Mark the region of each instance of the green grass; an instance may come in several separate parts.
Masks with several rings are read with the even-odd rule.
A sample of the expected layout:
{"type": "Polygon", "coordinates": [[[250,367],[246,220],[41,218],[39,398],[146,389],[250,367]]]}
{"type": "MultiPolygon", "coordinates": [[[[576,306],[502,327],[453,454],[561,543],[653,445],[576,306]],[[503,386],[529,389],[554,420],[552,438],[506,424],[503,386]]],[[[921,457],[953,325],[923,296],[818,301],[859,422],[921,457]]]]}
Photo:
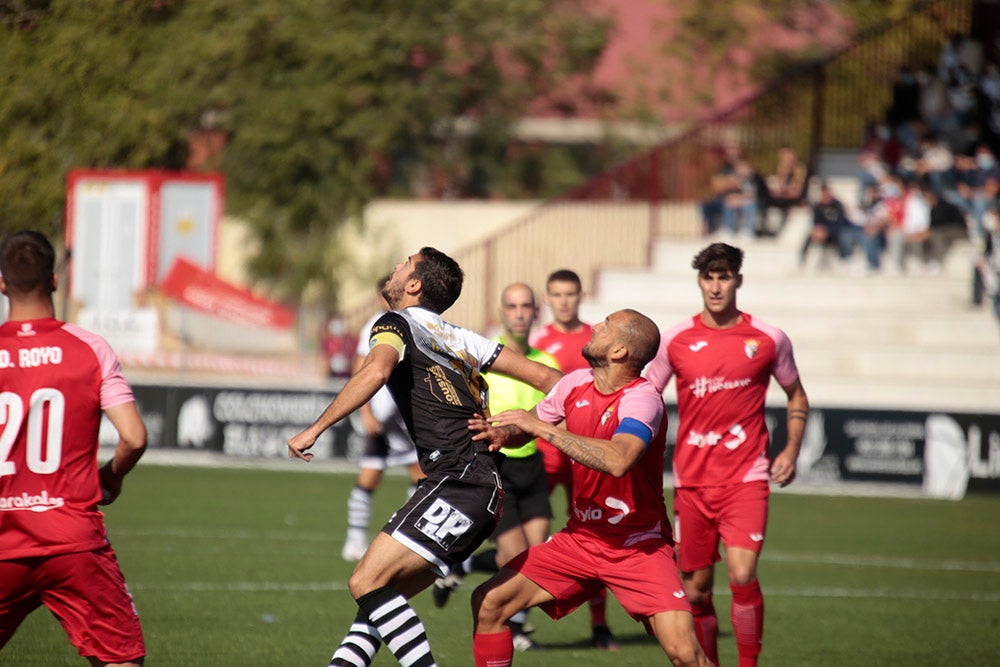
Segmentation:
{"type": "MultiPolygon", "coordinates": [[[[150,666],[216,665],[225,667],[325,665],[357,610],[345,587],[351,567],[339,558],[345,523],[345,503],[354,475],[339,473],[309,473],[289,462],[288,470],[206,469],[140,465],[127,480],[123,497],[106,512],[111,537],[143,620],[150,666]]],[[[759,571],[767,613],[762,664],[790,666],[996,664],[1000,623],[1000,496],[972,496],[960,502],[808,496],[779,493],[772,495],[768,540],[759,571]]],[[[555,624],[537,610],[531,614],[536,640],[552,650],[515,656],[515,664],[553,667],[667,664],[660,648],[611,600],[609,619],[624,648],[613,655],[588,650],[589,618],[584,609],[555,624]]],[[[437,662],[445,667],[472,665],[469,592],[484,576],[472,574],[443,611],[435,608],[427,591],[412,602],[426,624],[437,662]]],[[[0,656],[0,665],[26,666],[83,665],[53,617],[42,608],[30,616],[0,656]]],[[[720,619],[720,656],[724,665],[736,665],[735,647],[728,619],[729,593],[720,567],[715,590],[720,619]]],[[[376,518],[383,521],[404,499],[405,478],[389,475],[376,496],[376,518]]],[[[384,648],[375,665],[395,665],[384,648]]]]}

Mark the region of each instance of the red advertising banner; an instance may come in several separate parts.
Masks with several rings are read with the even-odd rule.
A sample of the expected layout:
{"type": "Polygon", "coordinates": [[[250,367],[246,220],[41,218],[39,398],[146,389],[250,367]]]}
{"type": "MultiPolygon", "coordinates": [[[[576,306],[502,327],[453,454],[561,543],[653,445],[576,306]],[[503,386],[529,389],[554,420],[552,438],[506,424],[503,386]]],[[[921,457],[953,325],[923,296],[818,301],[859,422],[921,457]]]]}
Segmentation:
{"type": "Polygon", "coordinates": [[[161,292],[188,307],[233,322],[250,326],[285,330],[291,328],[294,320],[294,312],[290,307],[255,296],[248,290],[237,287],[220,279],[211,273],[182,257],[177,257],[160,285],[161,292]]]}

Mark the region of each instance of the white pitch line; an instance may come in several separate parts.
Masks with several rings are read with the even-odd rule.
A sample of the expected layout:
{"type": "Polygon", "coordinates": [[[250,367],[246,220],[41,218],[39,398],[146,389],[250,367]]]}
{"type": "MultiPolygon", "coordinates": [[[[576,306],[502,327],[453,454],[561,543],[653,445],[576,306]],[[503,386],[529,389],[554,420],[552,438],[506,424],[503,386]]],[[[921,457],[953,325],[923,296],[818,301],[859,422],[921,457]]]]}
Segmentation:
{"type": "MultiPolygon", "coordinates": [[[[962,601],[995,603],[1000,602],[1000,592],[976,592],[964,593],[948,591],[919,590],[865,589],[833,588],[787,588],[764,586],[763,589],[765,597],[832,598],[859,599],[865,598],[873,599],[942,601],[962,601]]],[[[731,594],[727,587],[713,588],[713,596],[731,594]]]]}
{"type": "Polygon", "coordinates": [[[791,564],[812,565],[825,565],[913,570],[969,572],[1000,573],[1000,562],[992,561],[936,560],[901,557],[863,556],[844,554],[795,553],[765,550],[761,556],[763,562],[771,561],[791,564]]]}
{"type": "MultiPolygon", "coordinates": [[[[787,588],[766,586],[764,591],[767,597],[783,597],[829,599],[876,599],[932,601],[961,601],[995,603],[1000,602],[1000,592],[985,592],[967,593],[927,590],[913,590],[830,588],[787,588]]],[[[345,581],[292,583],[266,582],[202,582],[192,581],[180,583],[146,584],[137,582],[130,584],[130,588],[139,591],[177,591],[193,593],[206,592],[214,593],[221,592],[251,593],[266,592],[337,592],[349,590],[345,581]]],[[[725,596],[730,594],[729,588],[722,586],[713,591],[714,595],[725,596]]]]}
{"type": "Polygon", "coordinates": [[[131,528],[117,528],[111,527],[108,533],[113,537],[160,537],[180,539],[220,539],[266,541],[276,541],[335,542],[340,541],[332,531],[328,532],[305,531],[301,532],[291,530],[285,531],[264,531],[241,529],[201,529],[179,528],[157,529],[131,528]]]}
{"type": "Polygon", "coordinates": [[[130,583],[129,588],[141,591],[172,591],[195,592],[317,592],[344,591],[349,590],[346,582],[337,581],[329,582],[288,583],[268,582],[229,582],[231,583],[189,581],[190,582],[156,584],[130,583]]]}
{"type": "MultiPolygon", "coordinates": [[[[800,553],[764,550],[761,561],[805,565],[857,567],[912,570],[991,573],[1000,574],[1000,561],[973,561],[949,559],[937,560],[902,557],[868,556],[846,554],[800,553]]],[[[341,538],[332,532],[307,531],[298,533],[291,528],[287,531],[259,531],[240,529],[225,529],[221,530],[181,528],[159,529],[129,528],[114,528],[109,531],[112,537],[162,537],[178,539],[219,539],[290,542],[341,543],[341,538]]]]}

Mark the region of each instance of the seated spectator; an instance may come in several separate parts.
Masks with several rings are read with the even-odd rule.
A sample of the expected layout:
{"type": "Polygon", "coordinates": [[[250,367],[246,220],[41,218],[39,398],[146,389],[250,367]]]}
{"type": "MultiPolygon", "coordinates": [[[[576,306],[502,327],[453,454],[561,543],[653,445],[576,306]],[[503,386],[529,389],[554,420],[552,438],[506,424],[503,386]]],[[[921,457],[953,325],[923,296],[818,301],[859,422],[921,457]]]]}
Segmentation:
{"type": "Polygon", "coordinates": [[[758,204],[759,176],[748,161],[743,156],[740,147],[735,144],[728,144],[724,150],[722,162],[712,178],[711,185],[713,196],[702,203],[702,209],[705,233],[710,234],[721,230],[734,235],[741,229],[747,235],[754,235],[759,209],[758,204]]]}
{"type": "Polygon", "coordinates": [[[921,182],[911,181],[906,184],[902,200],[902,214],[898,225],[892,225],[887,228],[887,243],[888,251],[894,261],[894,268],[902,274],[908,269],[907,257],[911,255],[915,256],[918,268],[925,268],[927,259],[925,249],[931,238],[930,207],[924,193],[933,189],[921,182]]]}
{"type": "Polygon", "coordinates": [[[765,235],[774,235],[781,231],[786,222],[791,208],[805,203],[807,186],[808,172],[806,165],[799,160],[795,149],[787,146],[779,149],[777,166],[774,174],[767,178],[768,192],[768,199],[764,207],[760,234],[765,235]],[[769,226],[770,208],[777,208],[780,212],[780,218],[776,229],[772,230],[769,226]]]}
{"type": "Polygon", "coordinates": [[[723,221],[724,203],[726,196],[738,190],[733,178],[736,162],[740,156],[739,147],[730,143],[721,150],[718,169],[713,173],[710,181],[711,195],[708,199],[702,202],[703,230],[706,235],[716,232],[722,225],[723,221]]]}
{"type": "Polygon", "coordinates": [[[866,200],[866,196],[874,196],[880,184],[887,178],[889,171],[887,164],[881,159],[875,150],[865,148],[860,152],[857,159],[860,167],[859,182],[859,199],[857,203],[861,208],[866,208],[871,205],[871,200],[866,200]]]}
{"type": "Polygon", "coordinates": [[[916,163],[915,176],[926,180],[940,197],[954,188],[954,176],[953,172],[954,156],[948,144],[938,134],[928,133],[921,142],[921,151],[916,163]]]}
{"type": "Polygon", "coordinates": [[[997,198],[1000,191],[1000,167],[989,145],[982,143],[976,146],[974,157],[961,157],[956,160],[956,170],[958,175],[955,192],[950,199],[972,217],[971,235],[975,239],[982,239],[984,234],[984,217],[987,211],[996,207],[997,198]]]}
{"type": "Polygon", "coordinates": [[[929,266],[932,270],[937,270],[943,263],[947,254],[955,242],[968,238],[968,226],[965,212],[960,208],[946,199],[937,196],[932,189],[928,188],[923,192],[930,209],[930,229],[931,233],[927,249],[927,255],[929,266]]]}
{"type": "Polygon", "coordinates": [[[842,247],[840,238],[843,228],[854,224],[848,218],[844,205],[833,194],[827,182],[823,181],[820,186],[819,199],[813,207],[813,226],[801,249],[800,258],[800,269],[805,267],[809,250],[813,246],[819,247],[821,252],[818,268],[823,271],[829,267],[829,256],[833,252],[840,256],[842,247]]]}
{"type": "Polygon", "coordinates": [[[862,217],[856,222],[848,218],[851,224],[841,229],[841,255],[845,260],[851,257],[855,247],[860,247],[864,253],[868,272],[873,273],[881,269],[881,256],[885,248],[887,229],[898,224],[901,212],[901,189],[897,181],[890,176],[881,186],[870,188],[870,192],[863,194],[863,200],[869,203],[862,208],[862,217]]]}

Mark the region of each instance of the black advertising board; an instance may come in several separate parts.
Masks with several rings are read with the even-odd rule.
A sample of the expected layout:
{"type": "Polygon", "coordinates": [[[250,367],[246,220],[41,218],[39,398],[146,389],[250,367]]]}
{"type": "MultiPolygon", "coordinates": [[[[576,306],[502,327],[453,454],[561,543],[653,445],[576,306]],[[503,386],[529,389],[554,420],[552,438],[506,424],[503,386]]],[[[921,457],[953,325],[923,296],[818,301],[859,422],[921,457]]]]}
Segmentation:
{"type": "MultiPolygon", "coordinates": [[[[323,412],[335,395],[335,391],[310,391],[186,385],[132,385],[138,405],[147,426],[150,448],[171,448],[213,451],[233,456],[282,457],[287,455],[286,440],[308,426],[323,412]]],[[[350,446],[351,428],[346,419],[324,433],[311,450],[318,459],[347,458],[350,446]]]]}
{"type": "MultiPolygon", "coordinates": [[[[921,486],[929,496],[960,498],[968,491],[1000,492],[1000,414],[811,408],[798,464],[799,482],[836,485],[840,481],[897,483],[921,486]]],[[[313,422],[336,395],[334,389],[316,391],[191,385],[133,385],[147,427],[150,447],[213,451],[236,457],[286,457],[285,440],[313,422]]],[[[312,450],[319,459],[356,460],[360,441],[346,419],[324,433],[312,450]]],[[[766,408],[766,421],[772,436],[772,456],[784,446],[786,429],[785,409],[766,408]]],[[[668,434],[667,469],[676,439],[677,419],[676,406],[668,404],[668,434]]],[[[113,444],[116,438],[102,430],[102,444],[113,444]]]]}
{"type": "MultiPolygon", "coordinates": [[[[849,409],[827,409],[812,407],[798,461],[798,481],[808,483],[835,484],[841,481],[858,482],[899,483],[921,486],[929,496],[960,498],[968,491],[1000,491],[1000,414],[849,409]]],[[[786,435],[786,414],[783,408],[766,408],[766,420],[770,432],[772,457],[784,446],[786,435]]],[[[676,438],[677,418],[676,406],[669,405],[670,432],[668,438],[668,464],[676,438]]]]}

